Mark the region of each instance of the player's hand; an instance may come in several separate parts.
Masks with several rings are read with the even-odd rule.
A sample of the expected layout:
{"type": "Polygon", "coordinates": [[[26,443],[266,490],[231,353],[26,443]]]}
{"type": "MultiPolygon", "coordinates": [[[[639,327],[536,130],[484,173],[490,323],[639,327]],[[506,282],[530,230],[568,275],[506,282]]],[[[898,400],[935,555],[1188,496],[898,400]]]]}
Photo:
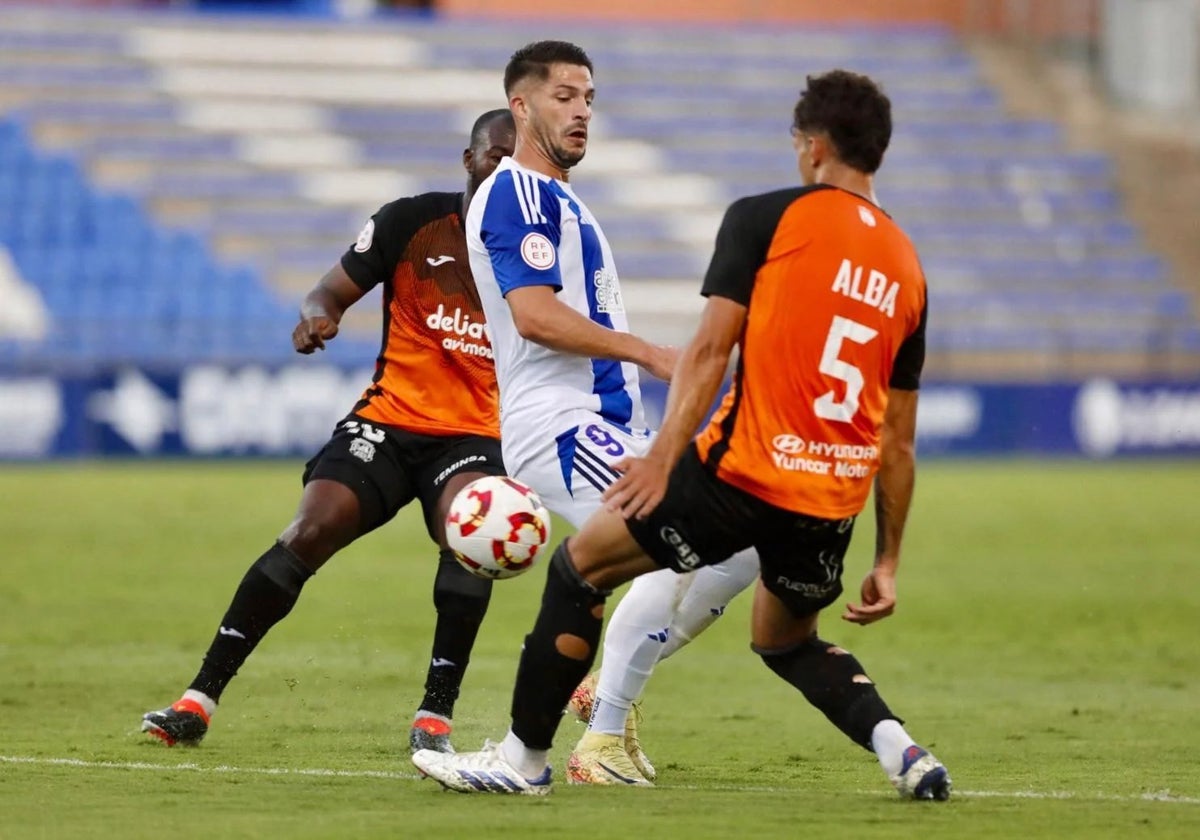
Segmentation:
{"type": "Polygon", "coordinates": [[[656,508],[665,495],[672,466],[656,459],[628,457],[615,464],[613,468],[622,474],[603,494],[607,510],[619,512],[627,519],[633,518],[644,519],[656,508]]]}
{"type": "Polygon", "coordinates": [[[298,352],[304,354],[311,354],[316,350],[325,348],[325,342],[335,337],[339,330],[338,325],[331,318],[324,316],[303,317],[293,331],[292,338],[294,349],[298,352]]]}
{"type": "Polygon", "coordinates": [[[673,373],[681,351],[678,347],[667,345],[651,345],[652,353],[643,366],[653,375],[668,382],[672,379],[673,373]]]}
{"type": "Polygon", "coordinates": [[[848,603],[842,618],[851,623],[866,625],[887,617],[893,613],[896,605],[896,591],[894,570],[884,566],[876,566],[866,576],[863,581],[860,594],[861,604],[848,603]]]}

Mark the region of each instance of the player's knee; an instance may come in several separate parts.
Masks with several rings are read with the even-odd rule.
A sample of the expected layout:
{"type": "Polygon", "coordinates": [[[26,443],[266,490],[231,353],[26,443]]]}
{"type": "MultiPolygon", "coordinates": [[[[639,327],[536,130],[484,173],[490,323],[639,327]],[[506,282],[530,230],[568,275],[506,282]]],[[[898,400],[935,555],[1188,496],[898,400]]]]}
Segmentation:
{"type": "Polygon", "coordinates": [[[841,730],[866,749],[870,749],[870,736],[874,726],[881,720],[891,718],[899,720],[884,703],[859,661],[846,650],[820,639],[814,634],[801,643],[785,649],[755,649],[769,668],[800,691],[811,704],[821,711],[841,730]]]}
{"type": "Polygon", "coordinates": [[[569,562],[579,578],[598,591],[611,591],[642,573],[659,568],[647,557],[646,568],[634,570],[630,565],[628,556],[616,556],[600,552],[596,546],[589,544],[574,536],[570,541],[569,562]]]}
{"type": "Polygon", "coordinates": [[[575,660],[588,660],[592,655],[592,645],[586,640],[574,634],[565,633],[559,635],[555,640],[555,648],[562,656],[575,660]]]}
{"type": "Polygon", "coordinates": [[[298,597],[303,586],[315,571],[311,568],[282,542],[278,541],[254,563],[249,574],[256,572],[269,580],[293,601],[298,597]]]}
{"type": "Polygon", "coordinates": [[[478,623],[483,619],[491,597],[493,582],[473,575],[460,565],[451,551],[445,550],[440,553],[438,569],[435,578],[433,593],[434,607],[440,615],[452,615],[478,623]]]}
{"type": "Polygon", "coordinates": [[[570,561],[569,551],[564,542],[556,550],[551,560],[537,621],[526,643],[547,649],[551,647],[562,656],[577,660],[588,660],[593,656],[600,637],[605,602],[610,592],[596,588],[581,577],[570,561]]]}
{"type": "MultiPolygon", "coordinates": [[[[758,653],[767,667],[800,690],[809,701],[820,707],[822,694],[829,689],[830,670],[841,672],[848,670],[861,670],[856,660],[844,650],[820,639],[813,633],[801,642],[782,648],[763,648],[752,644],[752,649],[758,653]],[[847,658],[836,664],[830,660],[834,656],[847,658]]],[[[850,674],[839,674],[844,677],[850,674]]]]}
{"type": "Polygon", "coordinates": [[[567,597],[572,601],[587,606],[594,616],[603,616],[603,606],[611,591],[597,586],[591,582],[579,570],[573,560],[568,541],[563,541],[552,555],[547,582],[547,592],[552,590],[567,597]]]}
{"type": "Polygon", "coordinates": [[[316,571],[335,553],[353,540],[353,531],[337,520],[312,517],[302,515],[292,522],[279,538],[279,542],[286,547],[310,569],[316,571]]]}
{"type": "Polygon", "coordinates": [[[814,631],[798,643],[776,647],[769,647],[756,642],[751,645],[752,650],[762,658],[765,664],[774,669],[786,661],[801,663],[814,661],[835,646],[818,638],[814,631]]]}

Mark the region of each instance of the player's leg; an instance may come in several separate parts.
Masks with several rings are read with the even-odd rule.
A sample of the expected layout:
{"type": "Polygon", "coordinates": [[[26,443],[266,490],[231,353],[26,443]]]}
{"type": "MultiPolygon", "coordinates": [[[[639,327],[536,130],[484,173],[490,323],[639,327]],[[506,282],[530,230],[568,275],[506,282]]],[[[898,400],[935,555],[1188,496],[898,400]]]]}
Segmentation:
{"type": "Polygon", "coordinates": [[[691,581],[674,611],[672,622],[658,661],[668,658],[689,643],[710,626],[722,615],[730,601],[756,581],[759,575],[759,562],[757,552],[749,548],[718,564],[704,567],[689,576],[691,581]]]}
{"type": "Polygon", "coordinates": [[[572,756],[568,773],[592,744],[603,744],[609,738],[621,738],[626,751],[641,775],[652,782],[658,774],[642,747],[635,704],[640,698],[662,653],[676,609],[694,574],[678,575],[668,569],[660,569],[636,579],[614,610],[604,634],[602,662],[598,672],[585,680],[573,694],[569,709],[587,721],[587,730],[572,756]]]}
{"type": "Polygon", "coordinates": [[[756,589],[752,617],[752,647],[770,669],[799,690],[804,697],[854,742],[875,753],[888,777],[904,797],[948,799],[951,783],[944,767],[908,735],[900,718],[891,711],[857,659],[845,649],[817,637],[819,611],[841,595],[842,558],[849,543],[851,523],[808,519],[806,528],[790,528],[778,522],[763,528],[788,537],[761,541],[762,577],[756,589]]]}
{"type": "Polygon", "coordinates": [[[490,601],[493,582],[472,575],[458,563],[445,540],[445,519],[454,498],[461,489],[471,482],[486,475],[503,475],[504,471],[498,442],[480,437],[464,437],[438,447],[436,454],[424,463],[417,478],[418,494],[422,504],[430,537],[439,547],[439,556],[433,591],[436,620],[424,694],[410,728],[410,748],[453,751],[450,740],[454,710],[476,638],[490,601]]]}
{"type": "MultiPolygon", "coordinates": [[[[605,638],[605,663],[615,662],[603,670],[604,678],[615,683],[606,689],[614,703],[603,707],[598,733],[628,740],[640,776],[652,780],[655,771],[638,744],[637,716],[631,710],[632,700],[620,701],[630,691],[639,693],[658,655],[673,615],[673,594],[680,585],[677,574],[651,574],[637,580],[617,607],[605,638]],[[632,689],[622,687],[621,682],[628,680],[632,689]]],[[[536,489],[547,507],[579,528],[603,504],[602,493],[619,476],[612,465],[628,455],[641,455],[649,445],[649,437],[632,435],[587,412],[579,412],[578,424],[563,431],[538,457],[520,464],[513,475],[536,489]]],[[[572,696],[569,709],[587,722],[591,717],[597,690],[597,674],[582,682],[572,696]]]]}
{"type": "MultiPolygon", "coordinates": [[[[731,597],[757,575],[757,556],[743,551],[719,565],[735,564],[729,571],[704,564],[723,561],[745,546],[749,538],[737,529],[738,513],[708,491],[712,480],[690,448],[673,472],[667,497],[647,522],[633,521],[627,526],[634,536],[665,568],[636,579],[613,614],[604,635],[604,656],[597,683],[596,698],[588,729],[570,758],[568,774],[592,764],[588,754],[606,739],[620,735],[635,766],[645,778],[653,780],[657,774],[642,748],[632,704],[642,693],[671,636],[671,627],[679,622],[681,606],[690,602],[689,623],[683,630],[693,636],[701,626],[710,625],[731,597]],[[703,546],[707,561],[702,562],[690,546],[703,546]],[[701,623],[696,606],[703,602],[705,614],[701,623]],[[744,565],[748,562],[753,566],[749,575],[744,565]]],[[[586,772],[577,772],[575,781],[588,781],[586,772]]]]}
{"type": "MultiPolygon", "coordinates": [[[[414,763],[429,775],[454,790],[512,793],[546,792],[550,784],[546,758],[559,723],[563,705],[596,656],[606,598],[614,587],[665,566],[681,573],[727,558],[747,545],[739,514],[728,505],[710,506],[702,481],[681,463],[674,471],[664,500],[647,520],[626,521],[618,514],[599,507],[574,537],[560,545],[551,560],[540,610],[533,631],[525,638],[512,705],[513,724],[507,736],[495,749],[457,756],[422,751],[414,755],[414,763]]],[[[568,778],[579,782],[650,785],[631,763],[621,738],[613,735],[607,745],[581,754],[578,745],[568,764],[568,778]]]]}
{"type": "MultiPolygon", "coordinates": [[[[688,644],[721,616],[730,601],[757,579],[759,568],[757,553],[747,549],[724,562],[683,575],[664,570],[643,576],[636,580],[613,612],[604,636],[604,658],[592,692],[585,685],[572,700],[572,711],[589,722],[589,730],[612,733],[621,731],[631,707],[641,696],[656,664],[688,644]]],[[[653,771],[647,763],[646,776],[653,779],[653,771]]]]}
{"type": "MultiPolygon", "coordinates": [[[[196,675],[181,698],[168,708],[144,714],[142,729],[170,745],[177,743],[196,744],[203,738],[225,688],[270,629],[290,613],[308,579],[337,552],[363,534],[391,518],[398,509],[406,482],[396,475],[387,440],[367,440],[358,421],[342,421],[329,443],[306,466],[303,491],[296,515],[277,540],[248,569],[236,589],[196,675]],[[371,458],[364,460],[365,444],[371,444],[371,458]],[[376,445],[385,453],[375,460],[376,445]]],[[[371,438],[382,438],[380,429],[371,427],[371,438]]]]}
{"type": "MultiPolygon", "coordinates": [[[[427,774],[455,789],[523,793],[548,789],[550,776],[547,758],[567,700],[594,660],[601,632],[605,602],[613,587],[657,567],[633,540],[620,515],[599,509],[578,534],[559,544],[550,561],[541,603],[533,628],[524,641],[512,701],[512,727],[496,749],[453,757],[427,750],[414,754],[414,763],[427,774]]],[[[611,760],[595,770],[607,774],[607,783],[649,785],[631,765],[621,742],[617,738],[611,760]]]]}
{"type": "MultiPolygon", "coordinates": [[[[730,600],[758,577],[758,560],[755,551],[745,549],[723,563],[705,567],[681,576],[667,569],[636,579],[614,611],[605,632],[603,658],[595,690],[595,703],[588,721],[588,733],[624,735],[627,750],[644,777],[653,780],[657,773],[642,748],[636,714],[630,714],[635,702],[641,697],[658,661],[672,654],[717,620],[730,600]]],[[[697,457],[689,451],[680,462],[681,492],[695,494],[704,484],[705,473],[697,457]]]]}

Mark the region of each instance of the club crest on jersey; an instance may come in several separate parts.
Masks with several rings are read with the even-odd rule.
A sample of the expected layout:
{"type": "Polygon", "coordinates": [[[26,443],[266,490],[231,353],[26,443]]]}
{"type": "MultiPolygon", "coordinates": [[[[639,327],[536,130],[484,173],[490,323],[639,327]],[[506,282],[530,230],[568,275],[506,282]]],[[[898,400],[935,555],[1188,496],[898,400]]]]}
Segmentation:
{"type": "Polygon", "coordinates": [[[522,258],[527,265],[538,270],[546,270],[553,267],[556,262],[556,249],[542,233],[530,232],[522,240],[520,249],[522,258]]]}
{"type": "Polygon", "coordinates": [[[370,463],[374,458],[376,451],[374,444],[362,438],[356,438],[351,441],[349,450],[352,455],[365,463],[370,463]]]}
{"type": "Polygon", "coordinates": [[[375,223],[373,219],[368,219],[358,236],[354,247],[354,251],[360,253],[366,253],[372,246],[375,229],[375,223]]]}

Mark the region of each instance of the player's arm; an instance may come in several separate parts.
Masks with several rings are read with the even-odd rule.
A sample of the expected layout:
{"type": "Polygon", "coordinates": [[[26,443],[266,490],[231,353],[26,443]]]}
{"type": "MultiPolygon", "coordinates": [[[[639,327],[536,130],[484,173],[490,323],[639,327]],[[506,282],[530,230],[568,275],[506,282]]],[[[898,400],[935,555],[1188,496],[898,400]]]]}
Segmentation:
{"type": "Polygon", "coordinates": [[[880,433],[880,466],[875,478],[874,495],[876,522],[876,549],[873,567],[862,582],[860,604],[848,604],[843,618],[854,623],[868,624],[893,614],[896,603],[895,579],[900,559],[902,538],[914,492],[916,462],[915,445],[919,380],[925,357],[925,333],[927,313],[923,307],[916,329],[902,344],[895,360],[889,386],[888,401],[880,433]]]}
{"type": "Polygon", "coordinates": [[[880,466],[875,479],[874,494],[877,533],[876,538],[875,566],[882,566],[895,571],[899,563],[901,543],[915,484],[915,441],[918,391],[891,389],[881,433],[880,466]]]}
{"type": "Polygon", "coordinates": [[[659,503],[665,494],[670,474],[711,406],[723,381],[732,353],[743,331],[747,314],[746,305],[718,295],[708,297],[696,335],[681,353],[669,390],[662,426],[646,456],[639,459],[629,459],[616,466],[624,474],[604,493],[610,509],[620,509],[625,517],[645,518],[659,503]]]}
{"type": "Polygon", "coordinates": [[[714,251],[701,290],[707,301],[697,332],[683,353],[677,371],[678,380],[670,387],[663,425],[650,451],[668,460],[673,467],[711,406],[727,371],[730,357],[744,330],[756,276],[766,259],[767,251],[781,208],[768,209],[760,199],[752,197],[734,202],[727,210],[717,235],[714,251]]]}
{"type": "Polygon", "coordinates": [[[781,209],[765,211],[761,199],[753,198],[736,201],[727,210],[716,238],[714,251],[701,291],[708,299],[697,332],[682,354],[669,390],[663,424],[649,452],[643,459],[628,459],[616,467],[624,473],[605,495],[610,508],[620,508],[625,516],[643,518],[649,515],[665,495],[670,473],[713,402],[728,367],[730,357],[744,330],[755,279],[766,258],[768,246],[781,209]]]}
{"type": "Polygon", "coordinates": [[[337,336],[340,322],[346,310],[364,296],[366,290],[354,282],[339,263],[330,269],[304,298],[300,311],[300,320],[292,334],[293,345],[296,351],[303,354],[310,354],[318,349],[324,349],[326,341],[337,336]]]}
{"type": "MultiPolygon", "coordinates": [[[[559,300],[556,294],[563,286],[558,252],[561,239],[561,207],[558,197],[537,179],[519,171],[500,171],[479,212],[474,205],[469,215],[468,228],[478,219],[479,241],[488,254],[494,279],[509,306],[515,329],[522,337],[559,353],[639,364],[660,378],[669,379],[676,359],[675,349],[654,345],[636,336],[600,325],[559,300]]],[[[472,244],[473,233],[468,232],[468,246],[472,244]]]]}
{"type": "Polygon", "coordinates": [[[876,548],[874,566],[864,579],[861,589],[861,604],[848,604],[843,619],[864,625],[892,615],[896,604],[895,578],[900,558],[901,544],[915,485],[915,438],[918,391],[892,388],[889,392],[888,404],[881,431],[880,466],[875,478],[874,495],[876,522],[876,548]]]}
{"type": "Polygon", "coordinates": [[[511,289],[506,296],[516,328],[522,337],[558,352],[592,358],[599,358],[639,364],[654,375],[667,380],[671,379],[677,353],[673,348],[653,344],[632,334],[613,330],[592,321],[559,300],[553,287],[548,285],[526,285],[511,289]]]}
{"type": "Polygon", "coordinates": [[[422,205],[420,197],[399,199],[383,206],[367,221],[353,244],[305,297],[301,306],[300,321],[293,333],[293,345],[297,352],[308,354],[324,347],[324,342],[336,336],[342,318],[347,310],[376,285],[388,282],[393,276],[400,256],[422,218],[422,205]]]}

